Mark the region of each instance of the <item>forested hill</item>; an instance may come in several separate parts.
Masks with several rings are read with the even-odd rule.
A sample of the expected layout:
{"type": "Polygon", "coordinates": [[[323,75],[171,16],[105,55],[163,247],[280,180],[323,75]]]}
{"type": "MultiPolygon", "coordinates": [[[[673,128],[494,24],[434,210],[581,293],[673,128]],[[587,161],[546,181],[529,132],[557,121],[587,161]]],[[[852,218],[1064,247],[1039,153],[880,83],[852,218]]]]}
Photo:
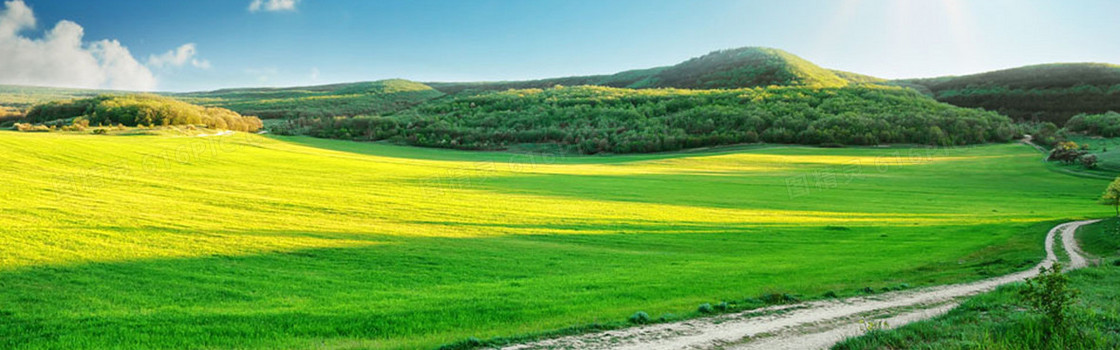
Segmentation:
{"type": "MultiPolygon", "coordinates": [[[[509,82],[422,83],[399,79],[314,86],[282,88],[244,88],[185,93],[162,93],[169,96],[200,105],[226,108],[242,114],[270,118],[347,116],[388,114],[407,109],[426,101],[449,94],[520,89],[587,85],[629,88],[731,89],[748,87],[789,86],[819,88],[840,87],[855,83],[874,83],[884,80],[859,74],[825,69],[788,52],[772,48],[747,47],[717,51],[671,66],[632,70],[609,75],[584,76],[509,82]]],[[[5,87],[0,89],[0,107],[7,107],[7,113],[15,115],[27,110],[31,105],[52,100],[90,97],[110,93],[128,93],[72,89],[5,87]]]]}
{"type": "Polygon", "coordinates": [[[717,51],[671,66],[626,71],[610,75],[581,76],[524,81],[453,83],[426,83],[439,90],[451,94],[470,90],[481,91],[496,91],[514,89],[547,88],[559,85],[567,86],[590,85],[614,87],[636,88],[731,89],[737,88],[774,86],[839,87],[855,82],[876,82],[882,79],[852,73],[828,70],[780,49],[753,47],[740,48],[717,51]]]}
{"type": "Polygon", "coordinates": [[[345,118],[298,118],[272,128],[274,133],[369,141],[386,140],[412,145],[477,150],[500,150],[523,144],[551,145],[581,153],[624,153],[668,151],[699,147],[759,142],[825,145],[873,145],[885,143],[956,145],[1007,141],[1017,134],[1008,118],[993,112],[961,108],[938,102],[909,89],[876,85],[852,85],[838,88],[816,88],[785,86],[733,89],[632,89],[589,86],[512,90],[457,95],[432,101],[392,115],[345,118]]]}
{"type": "MultiPolygon", "coordinates": [[[[246,115],[252,115],[264,118],[349,116],[393,113],[445,94],[421,83],[399,79],[377,81],[281,88],[243,88],[184,93],[155,93],[202,106],[224,108],[246,115]]],[[[131,95],[137,92],[0,85],[0,123],[21,116],[35,105],[47,102],[89,98],[104,95],[131,95]]]]}
{"type": "Polygon", "coordinates": [[[978,107],[999,112],[1019,120],[1048,121],[1061,125],[1071,117],[1081,113],[1101,113],[1109,111],[1120,111],[1120,66],[1096,63],[1067,63],[1029,66],[965,76],[901,80],[890,82],[897,85],[911,87],[930,95],[940,101],[964,107],[978,107]]]}
{"type": "MultiPolygon", "coordinates": [[[[936,99],[956,106],[987,109],[1025,121],[1050,121],[1061,126],[1072,116],[1083,113],[1095,114],[1120,110],[1120,66],[1104,64],[1055,64],[1024,67],[965,76],[887,81],[875,77],[823,68],[783,50],[755,47],[715,51],[671,66],[631,70],[608,75],[581,76],[525,81],[485,82],[423,83],[399,79],[303,87],[226,89],[191,93],[162,93],[162,95],[205,106],[226,108],[247,115],[255,115],[264,118],[312,118],[393,115],[435,102],[507,90],[548,89],[558,86],[594,86],[637,90],[656,89],[723,90],[780,87],[813,90],[888,84],[912,88],[936,99]]],[[[53,100],[89,98],[107,93],[91,90],[0,86],[0,125],[15,123],[32,105],[53,100]]],[[[675,93],[670,98],[691,99],[689,94],[675,93]]],[[[534,107],[551,108],[548,104],[534,107]]],[[[107,92],[113,95],[128,92],[107,92]]]]}
{"type": "Polygon", "coordinates": [[[196,104],[227,108],[242,114],[259,116],[263,118],[350,116],[366,114],[384,114],[406,109],[433,98],[439,97],[444,94],[421,83],[399,79],[377,81],[288,88],[254,88],[230,89],[170,95],[196,104]]]}

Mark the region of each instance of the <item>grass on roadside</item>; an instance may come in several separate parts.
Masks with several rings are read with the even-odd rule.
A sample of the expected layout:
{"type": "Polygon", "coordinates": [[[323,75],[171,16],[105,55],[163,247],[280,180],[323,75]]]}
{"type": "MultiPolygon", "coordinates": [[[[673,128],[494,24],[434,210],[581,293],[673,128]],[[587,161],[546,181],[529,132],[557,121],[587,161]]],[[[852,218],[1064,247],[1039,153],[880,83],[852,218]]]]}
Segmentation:
{"type": "Polygon", "coordinates": [[[1108,257],[1103,265],[1069,272],[1070,287],[1082,291],[1069,315],[1070,327],[1047,340],[1045,318],[1041,315],[1030,311],[1019,293],[1026,287],[1022,282],[1004,286],[992,292],[973,297],[945,315],[929,320],[907,325],[894,330],[878,330],[869,332],[863,336],[848,339],[834,346],[833,349],[1092,349],[1120,349],[1120,287],[1120,259],[1116,259],[1116,248],[1120,243],[1120,235],[1115,234],[1119,219],[1111,218],[1096,224],[1084,226],[1077,232],[1082,249],[1090,253],[1108,257]]]}

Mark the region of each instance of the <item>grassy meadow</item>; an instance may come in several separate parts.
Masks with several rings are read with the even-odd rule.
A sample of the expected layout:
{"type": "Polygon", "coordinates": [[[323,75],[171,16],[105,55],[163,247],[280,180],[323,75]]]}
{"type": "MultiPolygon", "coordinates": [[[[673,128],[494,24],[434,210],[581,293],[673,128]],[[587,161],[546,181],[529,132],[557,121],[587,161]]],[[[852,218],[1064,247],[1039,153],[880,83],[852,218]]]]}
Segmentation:
{"type": "Polygon", "coordinates": [[[222,137],[133,136],[0,132],[0,222],[0,348],[30,349],[197,348],[431,348],[473,337],[482,339],[535,333],[598,322],[619,322],[640,309],[655,317],[664,314],[691,315],[698,305],[782,292],[812,298],[830,291],[843,295],[905,283],[916,286],[971,280],[1027,268],[1043,257],[1042,239],[1053,224],[1068,219],[1108,216],[1113,209],[1094,203],[1107,181],[1072,176],[1046,167],[1035,149],[1012,144],[957,148],[825,148],[748,146],[673,153],[614,156],[575,156],[441,150],[296,137],[268,137],[240,133],[222,137]]]}

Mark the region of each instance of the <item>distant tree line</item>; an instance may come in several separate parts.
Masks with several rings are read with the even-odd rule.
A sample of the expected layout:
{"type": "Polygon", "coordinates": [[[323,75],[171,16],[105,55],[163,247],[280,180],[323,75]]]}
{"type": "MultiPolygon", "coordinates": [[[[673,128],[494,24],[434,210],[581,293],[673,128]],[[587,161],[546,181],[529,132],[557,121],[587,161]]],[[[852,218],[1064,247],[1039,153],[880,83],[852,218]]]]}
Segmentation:
{"type": "Polygon", "coordinates": [[[982,88],[973,88],[941,91],[936,94],[939,101],[961,106],[983,108],[996,111],[1022,121],[1052,122],[1058,125],[1064,125],[1072,116],[1083,113],[1101,113],[1113,110],[1120,110],[1120,84],[1109,87],[1102,87],[1086,85],[1064,88],[1034,89],[1010,89],[1002,87],[982,88]]]}
{"type": "Polygon", "coordinates": [[[1010,119],[997,113],[956,107],[938,102],[909,89],[879,86],[852,86],[836,88],[778,87],[719,90],[646,89],[639,90],[589,86],[515,90],[439,99],[395,114],[380,116],[295,118],[272,129],[275,133],[358,140],[389,140],[412,145],[477,150],[503,149],[515,144],[534,143],[551,143],[569,146],[583,153],[625,153],[669,151],[707,146],[761,142],[777,143],[867,145],[898,143],[937,145],[958,145],[1007,141],[1018,134],[1010,119]]]}
{"type": "Polygon", "coordinates": [[[1102,114],[1080,114],[1073,117],[1065,124],[1065,129],[1072,132],[1084,133],[1090,135],[1108,137],[1116,137],[1120,136],[1120,113],[1110,111],[1102,114]]]}
{"type": "Polygon", "coordinates": [[[204,125],[210,128],[252,132],[262,128],[262,123],[259,118],[251,116],[243,116],[231,110],[215,107],[204,107],[187,103],[166,97],[143,94],[135,95],[102,95],[93,98],[50,102],[34,106],[23,119],[29,123],[44,123],[81,117],[93,125],[157,126],[178,125],[204,125]]]}
{"type": "Polygon", "coordinates": [[[1028,66],[964,76],[900,80],[891,83],[915,88],[928,94],[940,101],[960,106],[998,111],[1019,121],[1034,122],[1052,122],[1061,127],[1072,116],[1082,113],[1103,113],[1111,110],[1120,111],[1120,66],[1095,63],[1065,63],[1028,66]]]}

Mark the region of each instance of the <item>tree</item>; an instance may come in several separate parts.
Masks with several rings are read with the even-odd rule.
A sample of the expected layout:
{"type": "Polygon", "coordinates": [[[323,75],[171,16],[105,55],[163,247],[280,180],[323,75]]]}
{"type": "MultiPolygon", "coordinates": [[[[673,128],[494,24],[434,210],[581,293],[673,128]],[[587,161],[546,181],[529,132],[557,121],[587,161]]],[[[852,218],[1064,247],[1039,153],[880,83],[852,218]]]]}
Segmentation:
{"type": "Polygon", "coordinates": [[[1102,195],[1100,199],[1101,204],[1114,206],[1117,216],[1120,216],[1120,177],[1117,177],[1106,189],[1102,195]]]}

